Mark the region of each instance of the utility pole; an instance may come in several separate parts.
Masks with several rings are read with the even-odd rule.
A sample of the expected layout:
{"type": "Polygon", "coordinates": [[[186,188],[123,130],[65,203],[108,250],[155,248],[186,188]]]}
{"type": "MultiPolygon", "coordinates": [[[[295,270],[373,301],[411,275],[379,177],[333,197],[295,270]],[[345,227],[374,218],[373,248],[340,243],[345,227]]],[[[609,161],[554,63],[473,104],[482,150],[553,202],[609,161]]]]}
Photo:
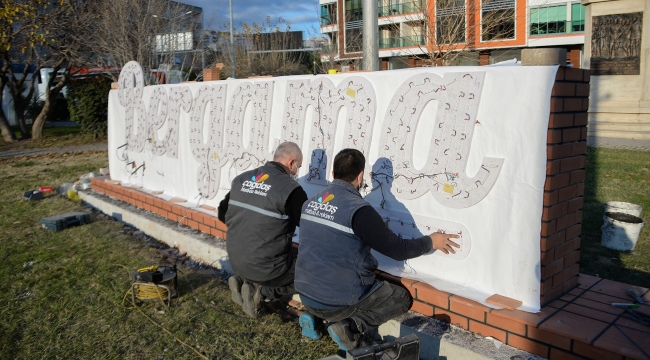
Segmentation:
{"type": "Polygon", "coordinates": [[[232,0],[229,0],[230,10],[230,34],[231,56],[231,64],[232,74],[231,76],[233,79],[236,78],[235,73],[235,50],[234,45],[233,24],[233,13],[232,0]]]}
{"type": "Polygon", "coordinates": [[[379,71],[378,45],[378,17],[377,0],[363,0],[363,11],[362,15],[363,21],[363,70],[379,71]]]}

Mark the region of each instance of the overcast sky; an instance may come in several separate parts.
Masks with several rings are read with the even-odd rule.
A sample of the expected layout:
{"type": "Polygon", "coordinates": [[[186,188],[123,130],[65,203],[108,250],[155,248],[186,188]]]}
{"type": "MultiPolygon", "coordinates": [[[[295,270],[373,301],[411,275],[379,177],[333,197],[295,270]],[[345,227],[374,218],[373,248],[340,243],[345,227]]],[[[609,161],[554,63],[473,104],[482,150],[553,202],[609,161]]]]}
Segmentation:
{"type": "MultiPolygon", "coordinates": [[[[292,30],[302,30],[304,38],[320,35],[319,16],[319,2],[316,0],[232,0],[233,6],[233,24],[235,28],[240,28],[240,23],[244,22],[248,24],[255,22],[260,23],[264,21],[266,16],[270,16],[272,23],[277,23],[279,17],[281,17],[289,22],[292,30]]],[[[221,29],[224,22],[229,23],[229,0],[181,0],[179,1],[203,8],[205,26],[211,29],[221,29]]]]}

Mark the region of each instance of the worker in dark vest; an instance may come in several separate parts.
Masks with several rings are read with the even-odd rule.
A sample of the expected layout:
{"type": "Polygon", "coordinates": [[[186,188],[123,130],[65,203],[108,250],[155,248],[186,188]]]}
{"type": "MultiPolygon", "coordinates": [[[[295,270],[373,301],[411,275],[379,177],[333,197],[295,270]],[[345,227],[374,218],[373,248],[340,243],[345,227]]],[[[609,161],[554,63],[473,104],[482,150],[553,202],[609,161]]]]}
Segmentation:
{"type": "Polygon", "coordinates": [[[364,155],[356,149],[344,149],[336,155],[333,165],[333,182],[306,202],[302,210],[300,236],[300,246],[296,268],[295,287],[309,314],[323,319],[331,324],[327,330],[341,350],[349,350],[356,347],[361,334],[377,327],[383,323],[406,312],[411,307],[412,299],[408,291],[401,287],[374,279],[378,261],[371,254],[371,249],[399,261],[418,257],[435,249],[448,253],[455,253],[454,247],[460,247],[449,238],[457,238],[457,235],[435,233],[412,240],[403,239],[391,231],[374,208],[360,196],[359,190],[362,186],[365,163],[364,155]]]}
{"type": "Polygon", "coordinates": [[[245,313],[252,317],[260,317],[263,312],[262,303],[264,299],[273,300],[296,293],[294,288],[295,256],[291,254],[292,238],[296,228],[300,223],[301,209],[308,196],[295,179],[302,164],[303,157],[299,146],[292,142],[283,142],[275,151],[273,160],[258,168],[240,174],[232,181],[231,190],[220,203],[218,210],[218,219],[228,225],[226,247],[231,268],[235,275],[231,276],[228,281],[233,301],[242,306],[245,313]]]}

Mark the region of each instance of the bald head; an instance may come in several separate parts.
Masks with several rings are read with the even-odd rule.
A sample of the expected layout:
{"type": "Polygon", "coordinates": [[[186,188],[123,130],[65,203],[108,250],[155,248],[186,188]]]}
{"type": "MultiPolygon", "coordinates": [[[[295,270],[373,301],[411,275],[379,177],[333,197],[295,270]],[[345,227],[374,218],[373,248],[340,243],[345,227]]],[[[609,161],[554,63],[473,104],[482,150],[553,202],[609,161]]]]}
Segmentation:
{"type": "Polygon", "coordinates": [[[273,161],[280,162],[285,159],[293,159],[302,160],[302,153],[299,147],[296,143],[292,142],[284,142],[279,145],[275,151],[273,161]]]}
{"type": "Polygon", "coordinates": [[[283,142],[276,149],[274,154],[273,161],[277,162],[285,166],[291,175],[297,174],[299,168],[301,167],[303,158],[302,152],[297,144],[293,142],[283,142]]]}

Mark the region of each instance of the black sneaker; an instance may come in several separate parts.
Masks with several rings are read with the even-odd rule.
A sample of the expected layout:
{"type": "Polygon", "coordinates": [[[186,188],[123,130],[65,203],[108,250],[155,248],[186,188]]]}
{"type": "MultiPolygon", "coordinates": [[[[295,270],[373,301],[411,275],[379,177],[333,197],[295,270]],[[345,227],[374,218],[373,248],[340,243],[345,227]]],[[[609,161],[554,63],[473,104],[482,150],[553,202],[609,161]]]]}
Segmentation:
{"type": "Polygon", "coordinates": [[[339,350],[347,351],[353,349],[357,347],[360,334],[354,334],[349,330],[350,320],[345,320],[335,323],[329,326],[327,330],[331,337],[339,346],[339,350]]]}
{"type": "Polygon", "coordinates": [[[262,305],[263,299],[260,291],[261,287],[260,285],[248,283],[247,282],[242,285],[241,290],[241,294],[243,302],[242,306],[245,313],[249,316],[253,318],[258,318],[263,315],[264,309],[262,305]]]}
{"type": "Polygon", "coordinates": [[[228,280],[228,283],[231,294],[232,301],[239,305],[239,306],[243,306],[243,300],[241,292],[242,286],[244,282],[242,278],[236,275],[232,275],[228,280]]]}

